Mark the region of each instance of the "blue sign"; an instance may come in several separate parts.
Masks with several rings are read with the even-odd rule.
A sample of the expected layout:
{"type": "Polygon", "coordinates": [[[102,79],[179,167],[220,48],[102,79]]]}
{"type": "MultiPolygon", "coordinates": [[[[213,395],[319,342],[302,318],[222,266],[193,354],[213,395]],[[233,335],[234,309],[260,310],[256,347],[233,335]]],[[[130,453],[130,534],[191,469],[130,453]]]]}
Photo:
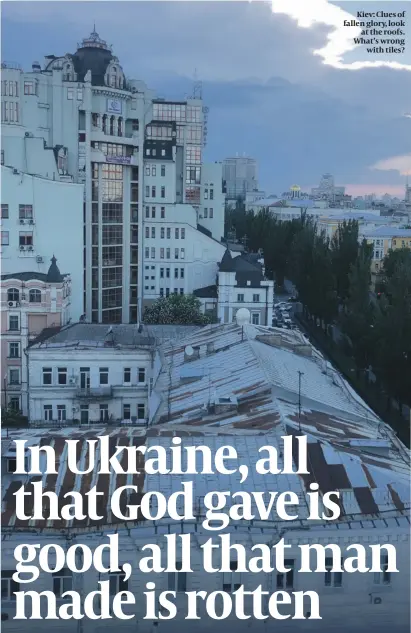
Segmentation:
{"type": "Polygon", "coordinates": [[[107,113],[116,114],[122,114],[122,102],[121,100],[113,99],[107,99],[107,113]]]}

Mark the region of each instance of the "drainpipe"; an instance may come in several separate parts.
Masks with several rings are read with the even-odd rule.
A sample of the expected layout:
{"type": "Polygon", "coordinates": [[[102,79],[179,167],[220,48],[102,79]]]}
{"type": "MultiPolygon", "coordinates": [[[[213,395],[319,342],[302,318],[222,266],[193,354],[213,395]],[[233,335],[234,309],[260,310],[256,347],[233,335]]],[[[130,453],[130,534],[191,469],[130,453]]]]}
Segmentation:
{"type": "Polygon", "coordinates": [[[266,326],[269,326],[268,319],[268,286],[266,286],[266,326]]]}
{"type": "Polygon", "coordinates": [[[29,348],[24,348],[24,353],[26,357],[26,374],[27,380],[26,384],[27,392],[26,399],[27,397],[27,417],[29,425],[30,423],[30,419],[29,398],[29,356],[27,350],[29,348]]]}

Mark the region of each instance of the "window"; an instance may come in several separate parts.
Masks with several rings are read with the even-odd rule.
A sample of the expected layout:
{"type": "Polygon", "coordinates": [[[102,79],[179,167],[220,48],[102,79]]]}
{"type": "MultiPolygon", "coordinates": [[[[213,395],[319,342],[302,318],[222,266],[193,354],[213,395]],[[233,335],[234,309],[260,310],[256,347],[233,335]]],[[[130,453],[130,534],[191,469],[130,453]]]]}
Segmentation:
{"type": "Polygon", "coordinates": [[[146,176],[150,176],[150,166],[146,166],[145,170],[145,174],[146,176]]]}
{"type": "Polygon", "coordinates": [[[181,268],[180,271],[180,278],[183,279],[184,277],[184,268],[181,268]]]}
{"type": "Polygon", "coordinates": [[[145,258],[148,259],[150,255],[150,252],[149,247],[145,247],[145,258]]]}
{"type": "Polygon", "coordinates": [[[161,188],[161,198],[165,198],[165,188],[163,185],[161,188]]]}
{"type": "Polygon", "coordinates": [[[131,417],[131,405],[129,404],[123,404],[123,419],[126,420],[130,419],[131,417]]]}
{"type": "Polygon", "coordinates": [[[161,177],[165,177],[165,165],[161,165],[161,177]]]}
{"type": "Polygon", "coordinates": [[[156,167],[154,164],[152,167],[152,176],[156,176],[156,167]]]}
{"type": "Polygon", "coordinates": [[[20,383],[20,369],[18,368],[10,368],[9,371],[9,384],[12,385],[19,385],[20,383]]]}
{"type": "Polygon", "coordinates": [[[43,367],[42,374],[42,384],[45,385],[51,385],[52,383],[52,368],[50,367],[43,367]]]}
{"type": "Polygon", "coordinates": [[[208,208],[204,208],[204,218],[207,219],[208,217],[208,208]]]}
{"type": "Polygon", "coordinates": [[[120,592],[124,591],[128,591],[128,579],[127,581],[124,572],[110,572],[109,575],[109,587],[110,595],[115,595],[120,592]]]}
{"type": "Polygon", "coordinates": [[[38,289],[31,289],[29,292],[29,302],[32,303],[41,303],[41,291],[38,289]]]}
{"type": "Polygon", "coordinates": [[[164,219],[165,217],[165,207],[161,207],[161,219],[164,219]]]}
{"type": "Polygon", "coordinates": [[[20,343],[18,342],[10,342],[9,345],[9,358],[20,358],[20,343]]]}
{"type": "MultiPolygon", "coordinates": [[[[342,587],[342,572],[332,572],[331,570],[333,566],[333,558],[325,558],[325,566],[327,571],[325,572],[324,581],[325,586],[332,587],[342,587]]],[[[342,566],[342,560],[341,563],[342,566]]]]}
{"type": "Polygon", "coordinates": [[[179,239],[179,228],[176,228],[175,231],[175,239],[179,239]]]}
{"type": "Polygon", "coordinates": [[[8,407],[12,410],[12,411],[19,412],[21,408],[20,405],[20,397],[18,396],[14,396],[9,399],[8,407]]]}
{"type": "Polygon", "coordinates": [[[35,83],[32,81],[24,81],[24,94],[27,95],[31,95],[35,94],[35,83]]]}
{"type": "Polygon", "coordinates": [[[81,101],[83,98],[83,90],[80,88],[81,89],[77,89],[77,100],[81,101]]]}
{"type": "Polygon", "coordinates": [[[170,292],[169,288],[166,288],[166,297],[169,297],[170,292]]]}
{"type": "Polygon", "coordinates": [[[209,211],[209,215],[210,219],[213,218],[213,208],[210,208],[209,211]]]}
{"type": "Polygon", "coordinates": [[[166,278],[170,278],[170,268],[166,268],[166,278]]]}
{"type": "Polygon", "coordinates": [[[124,384],[128,384],[131,383],[131,368],[124,368],[123,373],[123,382],[124,384]]]}
{"type": "Polygon", "coordinates": [[[33,218],[33,205],[31,204],[19,204],[19,220],[32,220],[33,218]]]}
{"type": "Polygon", "coordinates": [[[44,420],[47,421],[52,421],[53,417],[53,410],[52,405],[44,405],[43,408],[44,420]]]}
{"type": "Polygon", "coordinates": [[[155,249],[153,246],[151,249],[151,258],[154,259],[155,259],[155,249]]]}
{"type": "Polygon", "coordinates": [[[148,185],[146,186],[145,187],[145,196],[148,197],[150,196],[150,189],[148,185]]]}
{"type": "Polygon", "coordinates": [[[257,312],[253,312],[252,315],[252,324],[257,325],[259,325],[260,321],[260,314],[257,312]]]}
{"type": "Polygon", "coordinates": [[[160,259],[164,259],[164,248],[160,248],[160,259]]]}
{"type": "Polygon", "coordinates": [[[164,227],[161,227],[160,234],[161,239],[164,239],[165,235],[165,231],[164,227]]]}
{"type": "Polygon", "coordinates": [[[12,579],[13,574],[14,576],[15,570],[2,570],[1,575],[1,597],[2,601],[6,601],[15,600],[15,592],[20,591],[20,584],[12,579]]]}
{"type": "Polygon", "coordinates": [[[174,278],[178,279],[178,276],[179,270],[180,269],[176,268],[174,270],[174,278]]]}
{"type": "Polygon", "coordinates": [[[9,318],[9,328],[7,328],[11,331],[19,331],[19,317],[16,315],[10,315],[9,318]]]}
{"type": "Polygon", "coordinates": [[[180,249],[181,251],[181,259],[184,259],[185,257],[185,249],[184,248],[180,249]]]}
{"type": "Polygon", "coordinates": [[[105,367],[101,367],[100,369],[99,367],[99,373],[100,385],[106,385],[108,384],[109,374],[109,368],[105,367]]]}
{"type": "Polygon", "coordinates": [[[260,299],[260,295],[258,294],[253,294],[253,302],[259,303],[260,299]]]}
{"type": "Polygon", "coordinates": [[[19,300],[19,290],[15,288],[9,288],[7,292],[7,301],[10,302],[18,302],[19,300]]]}
{"type": "Polygon", "coordinates": [[[164,278],[164,268],[160,268],[160,278],[164,278]]]}
{"type": "Polygon", "coordinates": [[[145,368],[139,368],[138,371],[138,382],[141,383],[145,383],[146,378],[145,373],[145,368]]]}
{"type": "Polygon", "coordinates": [[[156,197],[156,188],[157,187],[153,186],[152,185],[151,192],[152,197],[156,197]]]}
{"type": "Polygon", "coordinates": [[[180,295],[184,295],[184,288],[180,288],[180,295]]]}
{"type": "Polygon", "coordinates": [[[167,228],[167,239],[170,239],[171,237],[171,228],[167,228]]]}
{"type": "Polygon", "coordinates": [[[1,204],[1,219],[8,219],[9,217],[9,205],[7,204],[1,204]]]}
{"type": "Polygon", "coordinates": [[[4,150],[1,150],[1,159],[0,161],[1,165],[4,165],[5,156],[4,155],[4,150]]]}
{"type": "Polygon", "coordinates": [[[66,421],[66,406],[64,405],[57,405],[57,417],[58,421],[63,422],[61,421],[66,421]]]}
{"type": "Polygon", "coordinates": [[[145,419],[145,404],[141,403],[140,402],[137,406],[137,418],[140,420],[145,419]]]}
{"type": "Polygon", "coordinates": [[[181,571],[182,565],[182,561],[177,561],[175,566],[178,571],[176,572],[168,572],[168,589],[171,591],[181,592],[185,592],[187,587],[186,578],[186,573],[181,571]]]}
{"type": "Polygon", "coordinates": [[[1,231],[1,246],[8,246],[9,244],[9,231],[1,231]]]}
{"type": "Polygon", "coordinates": [[[57,370],[58,378],[58,384],[61,385],[66,385],[67,383],[67,368],[63,367],[59,367],[57,370]]]}
{"type": "Polygon", "coordinates": [[[209,199],[212,200],[213,200],[213,189],[210,188],[210,194],[209,199]]]}
{"type": "Polygon", "coordinates": [[[230,572],[223,573],[223,592],[232,592],[240,588],[241,584],[241,574],[237,571],[238,567],[238,562],[233,559],[230,563],[230,572]]]}
{"type": "Polygon", "coordinates": [[[109,416],[108,411],[108,404],[100,404],[99,407],[99,416],[100,422],[104,422],[108,421],[109,416]]]}
{"type": "Polygon", "coordinates": [[[374,573],[374,584],[382,584],[389,585],[391,582],[391,574],[388,570],[388,555],[382,555],[381,559],[380,566],[382,570],[381,572],[374,573]]]}
{"type": "Polygon", "coordinates": [[[150,211],[149,206],[146,206],[145,209],[145,217],[148,218],[149,218],[150,214],[150,211]]]}
{"type": "Polygon", "coordinates": [[[151,216],[154,220],[156,216],[156,207],[154,207],[156,206],[152,207],[151,216]]]}
{"type": "Polygon", "coordinates": [[[151,237],[154,238],[155,238],[155,227],[152,227],[151,230],[151,237]]]}
{"type": "Polygon", "coordinates": [[[19,245],[22,246],[32,246],[33,244],[33,234],[31,233],[24,233],[20,232],[19,237],[19,245]]]}
{"type": "Polygon", "coordinates": [[[146,226],[145,229],[145,237],[148,238],[150,237],[150,231],[148,226],[146,226]]]}
{"type": "Polygon", "coordinates": [[[56,597],[62,597],[63,594],[68,591],[72,591],[73,587],[73,579],[71,570],[65,568],[53,574],[53,591],[56,597]]]}
{"type": "Polygon", "coordinates": [[[185,239],[185,228],[181,228],[181,239],[185,239]]]}
{"type": "Polygon", "coordinates": [[[179,257],[179,249],[177,248],[175,248],[175,259],[178,259],[179,257]]]}
{"type": "Polygon", "coordinates": [[[238,294],[237,297],[237,302],[244,302],[244,294],[238,294]]]}
{"type": "Polygon", "coordinates": [[[284,559],[284,566],[291,569],[285,573],[277,572],[276,583],[277,589],[292,589],[294,586],[294,567],[295,561],[291,559],[284,559]]]}
{"type": "Polygon", "coordinates": [[[168,248],[166,250],[166,258],[169,259],[170,259],[171,255],[171,250],[172,249],[168,248]]]}
{"type": "Polygon", "coordinates": [[[205,189],[204,192],[204,199],[207,200],[208,200],[208,189],[205,189]]]}
{"type": "Polygon", "coordinates": [[[163,297],[164,295],[164,289],[162,288],[161,287],[159,291],[160,297],[163,297]]]}
{"type": "Polygon", "coordinates": [[[67,99],[69,100],[73,100],[74,98],[74,89],[70,88],[68,88],[67,91],[67,99]]]}

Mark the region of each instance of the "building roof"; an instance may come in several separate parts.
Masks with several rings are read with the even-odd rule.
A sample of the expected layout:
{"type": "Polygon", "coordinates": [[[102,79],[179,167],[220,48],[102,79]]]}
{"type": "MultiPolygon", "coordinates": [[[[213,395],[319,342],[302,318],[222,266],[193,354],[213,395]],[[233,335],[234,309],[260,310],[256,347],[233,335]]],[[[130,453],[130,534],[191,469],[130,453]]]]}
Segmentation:
{"type": "Polygon", "coordinates": [[[220,264],[219,267],[219,272],[234,272],[233,266],[232,261],[233,263],[233,259],[232,257],[229,249],[227,248],[224,254],[220,264]]]}
{"type": "MultiPolygon", "coordinates": [[[[309,528],[314,526],[307,519],[306,493],[311,482],[317,482],[322,493],[340,490],[341,517],[331,522],[315,523],[315,529],[340,530],[403,527],[409,530],[409,453],[388,426],[373,413],[300,333],[258,326],[229,324],[196,329],[177,344],[165,341],[160,350],[162,369],[155,382],[150,401],[152,415],[148,429],[130,426],[51,429],[10,429],[9,439],[25,439],[28,444],[52,445],[60,459],[63,454],[65,439],[78,439],[78,455],[87,462],[86,440],[109,434],[111,450],[117,445],[136,447],[146,444],[170,448],[173,436],[183,437],[184,446],[207,445],[214,451],[220,446],[230,444],[236,449],[240,462],[248,466],[249,475],[242,484],[238,474],[182,475],[165,477],[144,473],[144,458],[140,455],[139,474],[131,475],[127,482],[137,486],[143,493],[154,490],[170,494],[181,487],[181,481],[192,480],[199,532],[201,528],[200,502],[209,490],[252,491],[294,491],[301,501],[298,520],[283,522],[273,509],[268,521],[254,522],[250,529],[309,528]],[[254,464],[260,447],[269,445],[281,450],[283,436],[307,434],[309,475],[257,475],[254,464]],[[200,349],[198,359],[187,362],[184,351],[187,345],[200,349]],[[302,371],[301,415],[298,414],[298,371],[302,371]]],[[[122,529],[129,527],[111,514],[110,491],[127,483],[122,474],[101,475],[97,473],[98,463],[93,473],[76,476],[75,489],[85,493],[93,482],[104,495],[99,505],[100,521],[21,521],[16,518],[13,494],[21,484],[15,475],[4,475],[3,480],[3,530],[41,529],[46,532],[71,528],[90,531],[112,526],[122,529]]],[[[59,463],[59,475],[42,475],[44,488],[56,491],[61,499],[74,485],[73,477],[62,458],[59,463]]],[[[150,525],[142,520],[132,523],[143,531],[150,525]]],[[[135,494],[129,503],[138,503],[141,497],[135,494]]]]}
{"type": "Polygon", "coordinates": [[[63,278],[69,275],[59,273],[60,279],[56,282],[55,282],[47,276],[50,273],[42,273],[35,271],[30,271],[26,272],[17,272],[6,274],[1,275],[1,281],[9,280],[13,279],[25,282],[32,281],[41,281],[47,283],[60,283],[65,279],[63,278]]]}
{"type": "Polygon", "coordinates": [[[47,274],[46,281],[49,283],[59,283],[63,281],[63,278],[57,265],[57,261],[55,256],[53,255],[51,259],[51,263],[47,274]]]}
{"type": "Polygon", "coordinates": [[[217,298],[217,285],[213,284],[215,285],[206,286],[208,287],[199,288],[193,291],[194,296],[198,297],[199,298],[217,298]]]}
{"type": "Polygon", "coordinates": [[[104,79],[107,68],[113,58],[112,52],[105,42],[101,39],[94,29],[89,37],[83,40],[76,52],[71,57],[74,65],[74,69],[78,76],[78,81],[84,81],[85,74],[90,70],[91,72],[91,81],[93,85],[105,85],[104,79]]]}
{"type": "Polygon", "coordinates": [[[364,237],[376,237],[401,238],[411,238],[411,229],[407,229],[391,226],[382,226],[370,231],[364,232],[364,237]]]}
{"type": "Polygon", "coordinates": [[[181,338],[197,330],[199,326],[153,325],[124,324],[120,325],[81,323],[76,323],[65,327],[59,328],[57,332],[55,328],[47,328],[48,332],[43,331],[29,346],[34,349],[79,348],[97,347],[110,348],[134,348],[143,346],[153,346],[168,340],[181,338]]]}

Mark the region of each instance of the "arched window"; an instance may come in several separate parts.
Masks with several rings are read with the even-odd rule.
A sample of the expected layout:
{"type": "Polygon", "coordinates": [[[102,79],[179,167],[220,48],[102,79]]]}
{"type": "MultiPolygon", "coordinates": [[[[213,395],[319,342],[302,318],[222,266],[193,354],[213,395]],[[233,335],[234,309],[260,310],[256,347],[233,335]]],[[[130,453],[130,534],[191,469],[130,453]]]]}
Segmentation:
{"type": "Polygon", "coordinates": [[[19,298],[20,294],[18,289],[14,288],[10,288],[7,292],[7,300],[10,302],[15,302],[19,301],[19,298]]]}
{"type": "Polygon", "coordinates": [[[41,291],[38,289],[31,289],[29,292],[29,302],[32,303],[41,303],[41,291]]]}
{"type": "Polygon", "coordinates": [[[123,137],[123,121],[122,117],[119,117],[118,120],[118,133],[117,135],[121,137],[122,135],[123,137]]]}

